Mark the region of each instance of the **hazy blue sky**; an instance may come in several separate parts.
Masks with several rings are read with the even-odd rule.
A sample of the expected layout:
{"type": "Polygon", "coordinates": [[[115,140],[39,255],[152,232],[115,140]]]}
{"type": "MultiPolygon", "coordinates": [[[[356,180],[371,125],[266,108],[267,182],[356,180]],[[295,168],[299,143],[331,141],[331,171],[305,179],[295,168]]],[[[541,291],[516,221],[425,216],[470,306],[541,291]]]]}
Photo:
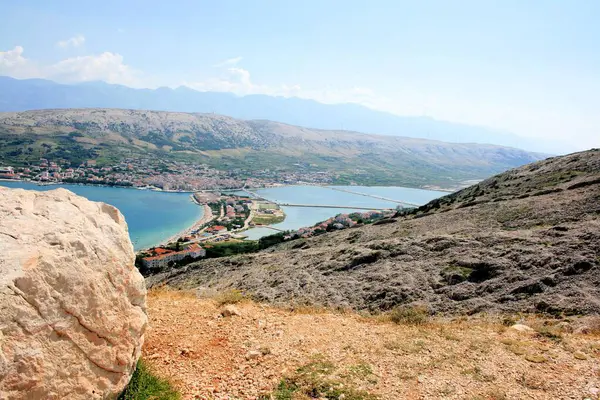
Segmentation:
{"type": "Polygon", "coordinates": [[[249,1],[160,1],[114,0],[97,1],[0,1],[0,74],[19,78],[42,77],[64,82],[98,80],[138,87],[187,85],[200,90],[230,91],[238,94],[261,93],[309,98],[325,102],[356,102],[402,115],[426,115],[446,120],[483,125],[531,137],[561,139],[582,148],[600,145],[600,0],[407,1],[391,0],[249,1]]]}

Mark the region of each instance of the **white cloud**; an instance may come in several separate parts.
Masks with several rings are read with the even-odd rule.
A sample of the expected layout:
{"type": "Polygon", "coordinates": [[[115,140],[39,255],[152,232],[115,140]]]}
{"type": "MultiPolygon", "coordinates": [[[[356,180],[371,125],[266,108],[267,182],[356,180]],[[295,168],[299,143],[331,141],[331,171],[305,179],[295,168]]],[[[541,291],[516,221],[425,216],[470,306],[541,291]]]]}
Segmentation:
{"type": "Polygon", "coordinates": [[[93,55],[70,58],[61,61],[48,67],[47,72],[50,77],[59,81],[69,82],[95,81],[99,80],[114,84],[122,84],[132,86],[140,86],[139,77],[140,73],[124,63],[122,55],[115,53],[105,52],[98,55],[93,55]]]}
{"type": "Polygon", "coordinates": [[[26,58],[23,56],[24,50],[22,46],[16,46],[14,49],[2,52],[0,52],[0,75],[4,75],[22,79],[29,78],[38,77],[39,74],[36,66],[26,58]]]}
{"type": "Polygon", "coordinates": [[[57,42],[57,46],[63,48],[65,48],[74,47],[74,48],[82,46],[85,42],[85,38],[83,35],[79,34],[75,36],[68,39],[57,42]]]}
{"type": "Polygon", "coordinates": [[[24,50],[21,46],[17,46],[12,50],[0,52],[0,74],[20,79],[35,78],[42,78],[54,80],[58,82],[70,83],[99,80],[115,84],[121,84],[134,87],[142,87],[143,73],[125,64],[122,55],[116,53],[106,52],[100,54],[68,58],[53,64],[45,65],[39,65],[23,56],[24,50]]]}
{"type": "Polygon", "coordinates": [[[219,78],[210,78],[203,81],[188,82],[184,82],[183,85],[201,91],[230,92],[241,96],[253,94],[263,94],[273,96],[292,97],[296,97],[315,100],[324,103],[332,104],[339,103],[357,103],[372,107],[384,100],[376,95],[371,89],[362,87],[342,88],[337,88],[327,87],[319,89],[306,89],[297,84],[293,84],[267,85],[255,83],[251,78],[251,74],[248,70],[238,67],[231,67],[226,69],[219,78]]]}
{"type": "Polygon", "coordinates": [[[217,78],[210,78],[204,81],[190,82],[184,82],[183,85],[201,91],[230,92],[240,95],[261,94],[289,97],[296,96],[302,91],[299,85],[282,85],[276,86],[255,84],[251,79],[249,71],[239,67],[230,67],[225,70],[221,77],[217,78]]]}
{"type": "Polygon", "coordinates": [[[219,68],[222,67],[233,66],[238,64],[244,58],[240,56],[237,57],[231,58],[222,61],[218,63],[213,65],[213,67],[219,68]]]}

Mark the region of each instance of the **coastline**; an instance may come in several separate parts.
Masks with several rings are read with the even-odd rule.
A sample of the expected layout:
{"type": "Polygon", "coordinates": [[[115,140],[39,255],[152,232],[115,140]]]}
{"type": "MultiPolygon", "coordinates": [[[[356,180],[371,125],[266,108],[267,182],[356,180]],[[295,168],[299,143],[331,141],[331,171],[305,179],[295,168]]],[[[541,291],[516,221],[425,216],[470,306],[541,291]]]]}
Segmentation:
{"type": "Polygon", "coordinates": [[[155,245],[157,247],[164,246],[175,241],[181,237],[186,236],[191,234],[191,232],[197,229],[201,226],[213,219],[212,209],[206,204],[203,204],[203,216],[191,226],[166,239],[155,245]]]}
{"type": "Polygon", "coordinates": [[[99,187],[107,187],[128,189],[137,190],[144,190],[167,193],[187,193],[191,194],[203,191],[232,191],[243,190],[243,188],[223,189],[225,188],[211,189],[185,190],[177,190],[165,189],[149,186],[116,185],[111,185],[103,183],[92,183],[70,182],[62,182],[64,181],[56,182],[55,181],[49,182],[44,182],[27,179],[16,179],[0,178],[0,181],[13,182],[19,182],[30,183],[39,186],[69,185],[99,187]]]}

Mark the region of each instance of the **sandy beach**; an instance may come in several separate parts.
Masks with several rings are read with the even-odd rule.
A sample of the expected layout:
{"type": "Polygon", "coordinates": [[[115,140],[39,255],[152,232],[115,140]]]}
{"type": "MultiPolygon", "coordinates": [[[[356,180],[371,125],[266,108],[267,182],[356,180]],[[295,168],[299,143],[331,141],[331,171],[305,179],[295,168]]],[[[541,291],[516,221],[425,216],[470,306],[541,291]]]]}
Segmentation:
{"type": "Polygon", "coordinates": [[[191,232],[197,229],[201,226],[213,219],[212,209],[206,204],[204,204],[203,207],[204,212],[202,217],[191,226],[184,230],[172,236],[158,244],[155,246],[163,246],[176,241],[181,237],[187,236],[191,234],[191,232]]]}

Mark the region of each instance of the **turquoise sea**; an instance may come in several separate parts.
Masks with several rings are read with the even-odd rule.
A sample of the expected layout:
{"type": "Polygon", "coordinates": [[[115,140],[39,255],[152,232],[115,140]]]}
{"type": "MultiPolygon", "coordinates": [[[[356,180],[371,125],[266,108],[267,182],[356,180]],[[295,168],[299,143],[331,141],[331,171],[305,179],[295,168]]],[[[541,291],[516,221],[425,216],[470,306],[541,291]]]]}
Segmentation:
{"type": "MultiPolygon", "coordinates": [[[[203,209],[191,201],[189,193],[173,193],[99,186],[67,185],[52,185],[40,186],[33,183],[0,181],[1,186],[43,191],[63,187],[93,201],[101,201],[115,206],[123,213],[127,221],[131,238],[136,250],[151,247],[187,228],[202,217],[203,209]]],[[[333,190],[329,187],[309,186],[297,185],[253,190],[258,195],[272,201],[295,204],[340,205],[352,207],[396,208],[397,203],[360,195],[333,190]]],[[[290,207],[284,206],[286,220],[273,226],[283,230],[294,230],[306,226],[311,226],[334,215],[356,211],[365,211],[349,208],[290,207]]],[[[334,186],[334,187],[366,194],[371,194],[391,199],[419,204],[423,204],[448,193],[436,191],[395,187],[334,186]]],[[[245,232],[249,239],[255,239],[277,232],[267,228],[254,228],[245,232]]]]}
{"type": "Polygon", "coordinates": [[[124,215],[128,224],[130,236],[136,250],[151,247],[187,228],[202,217],[203,209],[191,201],[189,193],[173,193],[110,187],[74,185],[50,185],[40,186],[33,183],[0,181],[0,186],[43,191],[51,190],[62,187],[93,201],[101,201],[117,207],[124,215]]]}

